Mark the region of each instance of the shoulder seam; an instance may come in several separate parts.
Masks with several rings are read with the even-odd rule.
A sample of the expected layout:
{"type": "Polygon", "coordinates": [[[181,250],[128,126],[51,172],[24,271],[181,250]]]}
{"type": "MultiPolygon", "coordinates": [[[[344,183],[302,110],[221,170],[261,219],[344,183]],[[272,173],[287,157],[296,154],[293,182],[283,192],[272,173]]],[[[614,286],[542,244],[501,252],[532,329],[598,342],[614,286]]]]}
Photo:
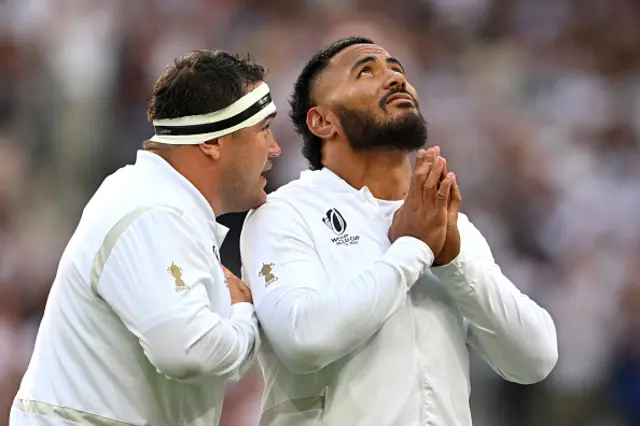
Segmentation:
{"type": "Polygon", "coordinates": [[[138,207],[124,216],[113,225],[106,235],[99,249],[94,257],[90,273],[90,285],[92,293],[97,297],[102,299],[98,292],[98,284],[102,275],[105,266],[110,256],[112,251],[122,234],[138,219],[146,213],[157,208],[164,208],[173,211],[182,215],[183,211],[175,207],[167,205],[148,205],[138,207]]]}

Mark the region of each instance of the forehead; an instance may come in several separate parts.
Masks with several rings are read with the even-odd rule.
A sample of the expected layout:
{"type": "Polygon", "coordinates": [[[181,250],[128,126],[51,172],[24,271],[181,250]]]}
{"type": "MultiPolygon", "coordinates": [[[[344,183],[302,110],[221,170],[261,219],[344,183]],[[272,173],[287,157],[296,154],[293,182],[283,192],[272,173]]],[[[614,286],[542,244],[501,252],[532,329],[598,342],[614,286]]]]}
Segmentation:
{"type": "Polygon", "coordinates": [[[346,48],[333,57],[330,64],[334,70],[339,71],[349,70],[354,63],[360,59],[365,57],[372,56],[383,60],[391,56],[389,54],[386,50],[379,46],[374,44],[356,44],[358,45],[353,45],[346,48]]]}

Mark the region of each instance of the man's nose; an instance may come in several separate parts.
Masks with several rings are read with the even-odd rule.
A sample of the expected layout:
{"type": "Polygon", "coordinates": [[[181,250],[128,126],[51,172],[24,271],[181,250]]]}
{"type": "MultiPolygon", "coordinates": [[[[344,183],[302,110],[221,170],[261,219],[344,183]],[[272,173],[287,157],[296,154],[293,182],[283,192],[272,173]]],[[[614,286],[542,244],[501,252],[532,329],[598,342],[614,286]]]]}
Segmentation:
{"type": "Polygon", "coordinates": [[[400,72],[393,70],[389,70],[390,72],[385,82],[385,89],[389,90],[393,88],[395,89],[399,88],[406,89],[406,79],[404,74],[400,72]]]}
{"type": "Polygon", "coordinates": [[[272,142],[270,146],[269,153],[269,157],[272,158],[277,157],[282,153],[281,148],[277,142],[276,143],[275,138],[272,137],[272,142]]]}

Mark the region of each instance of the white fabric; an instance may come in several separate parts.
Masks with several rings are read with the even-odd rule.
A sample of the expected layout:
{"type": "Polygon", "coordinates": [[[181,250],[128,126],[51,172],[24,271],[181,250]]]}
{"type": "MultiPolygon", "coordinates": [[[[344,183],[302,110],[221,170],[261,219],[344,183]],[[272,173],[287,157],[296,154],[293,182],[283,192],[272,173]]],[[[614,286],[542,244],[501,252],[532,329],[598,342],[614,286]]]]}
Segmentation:
{"type": "Polygon", "coordinates": [[[228,287],[216,254],[227,230],[216,222],[212,209],[197,189],[158,155],[140,151],[135,165],[122,168],[106,179],[86,207],[79,224],[63,255],[49,297],[29,367],[22,381],[11,415],[10,426],[69,424],[70,413],[86,413],[106,419],[104,423],[85,421],[79,424],[176,425],[210,426],[218,424],[226,381],[240,377],[252,365],[259,342],[257,325],[253,305],[246,303],[231,305],[228,287]],[[128,226],[118,232],[119,236],[109,253],[93,290],[91,282],[97,253],[101,253],[115,224],[135,211],[141,211],[128,226]],[[58,407],[56,413],[44,415],[27,411],[37,408],[41,413],[51,411],[51,406],[58,407]],[[171,273],[171,265],[178,267],[181,273],[171,273]]]}
{"type": "Polygon", "coordinates": [[[261,426],[426,425],[471,426],[468,342],[505,379],[524,384],[538,382],[547,376],[557,361],[556,327],[548,313],[522,293],[501,273],[484,238],[463,214],[458,224],[462,235],[462,253],[451,265],[428,270],[434,258],[425,243],[405,236],[390,246],[387,234],[394,212],[402,203],[376,201],[367,188],[357,191],[327,169],[304,172],[301,178],[270,194],[267,203],[248,215],[241,239],[243,275],[252,290],[256,311],[266,338],[259,356],[265,380],[261,426]],[[347,228],[333,231],[321,220],[332,207],[341,213],[347,228]]]}
{"type": "MultiPolygon", "coordinates": [[[[270,92],[268,85],[262,82],[260,85],[229,106],[221,110],[207,114],[166,119],[153,120],[153,126],[188,126],[208,124],[219,122],[232,117],[246,110],[270,92]]],[[[154,135],[150,140],[154,142],[169,144],[198,144],[230,134],[244,128],[248,128],[257,124],[276,112],[276,104],[272,101],[257,113],[240,123],[229,128],[214,132],[190,135],[154,135]]]]}

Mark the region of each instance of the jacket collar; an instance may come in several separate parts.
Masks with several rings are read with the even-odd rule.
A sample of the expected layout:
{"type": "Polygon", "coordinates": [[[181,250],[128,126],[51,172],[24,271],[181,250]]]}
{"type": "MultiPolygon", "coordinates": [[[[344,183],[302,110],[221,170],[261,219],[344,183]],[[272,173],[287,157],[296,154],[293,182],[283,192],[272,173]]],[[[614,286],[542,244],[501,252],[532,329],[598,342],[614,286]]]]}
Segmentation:
{"type": "Polygon", "coordinates": [[[359,195],[367,199],[375,199],[367,186],[362,187],[360,190],[356,189],[335,173],[324,166],[321,170],[306,170],[301,172],[300,181],[313,186],[320,186],[330,191],[330,192],[355,195],[359,195]]]}
{"type": "Polygon", "coordinates": [[[186,178],[170,165],[168,162],[158,155],[148,151],[138,149],[135,166],[140,168],[148,170],[152,173],[161,177],[161,179],[176,188],[180,194],[184,196],[189,204],[195,209],[202,213],[208,222],[214,234],[219,245],[221,245],[229,230],[228,228],[220,224],[216,220],[215,213],[209,203],[199,190],[186,178]]]}
{"type": "Polygon", "coordinates": [[[367,186],[364,186],[358,190],[349,184],[334,172],[325,167],[317,171],[307,170],[301,172],[300,181],[308,185],[315,186],[320,186],[330,191],[330,192],[356,196],[365,201],[379,204],[400,206],[403,202],[403,200],[391,201],[376,199],[367,186]]]}

